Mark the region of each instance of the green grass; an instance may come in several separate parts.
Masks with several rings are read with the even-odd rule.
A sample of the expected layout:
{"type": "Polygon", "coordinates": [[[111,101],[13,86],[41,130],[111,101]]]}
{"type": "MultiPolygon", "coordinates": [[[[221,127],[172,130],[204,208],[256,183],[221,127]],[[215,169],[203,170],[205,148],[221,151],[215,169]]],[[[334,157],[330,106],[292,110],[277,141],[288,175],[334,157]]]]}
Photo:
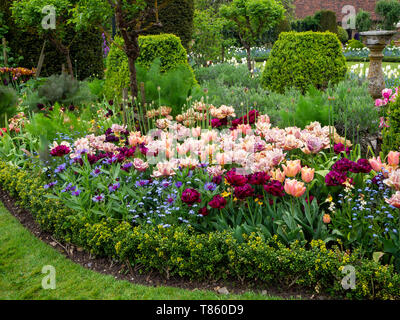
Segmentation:
{"type": "Polygon", "coordinates": [[[4,207],[0,201],[0,299],[11,299],[16,300],[27,299],[133,299],[145,300],[150,299],[185,299],[189,300],[232,299],[265,299],[270,300],[279,298],[249,292],[242,295],[220,295],[210,291],[197,290],[193,291],[170,287],[149,287],[115,279],[111,276],[100,274],[82,267],[74,263],[46,244],[35,237],[18,222],[4,207]],[[46,274],[41,273],[44,265],[51,265],[55,267],[56,273],[56,289],[43,289],[41,283],[46,274]]]}

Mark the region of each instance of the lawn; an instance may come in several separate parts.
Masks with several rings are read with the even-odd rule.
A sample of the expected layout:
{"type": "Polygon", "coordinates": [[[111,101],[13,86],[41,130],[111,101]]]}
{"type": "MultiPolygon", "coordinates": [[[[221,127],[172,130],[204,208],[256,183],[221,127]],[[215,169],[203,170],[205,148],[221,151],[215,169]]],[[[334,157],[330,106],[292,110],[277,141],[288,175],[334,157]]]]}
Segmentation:
{"type": "Polygon", "coordinates": [[[192,291],[171,287],[149,287],[141,285],[136,285],[126,281],[116,280],[111,276],[100,274],[82,267],[72,262],[49,246],[38,239],[28,231],[0,204],[0,255],[0,299],[90,299],[125,299],[140,300],[149,299],[164,300],[168,299],[205,300],[234,299],[261,299],[274,300],[280,298],[253,293],[248,293],[241,295],[220,295],[210,291],[192,291]],[[40,273],[44,265],[53,265],[56,270],[56,289],[43,289],[41,284],[43,278],[47,275],[40,273]]]}

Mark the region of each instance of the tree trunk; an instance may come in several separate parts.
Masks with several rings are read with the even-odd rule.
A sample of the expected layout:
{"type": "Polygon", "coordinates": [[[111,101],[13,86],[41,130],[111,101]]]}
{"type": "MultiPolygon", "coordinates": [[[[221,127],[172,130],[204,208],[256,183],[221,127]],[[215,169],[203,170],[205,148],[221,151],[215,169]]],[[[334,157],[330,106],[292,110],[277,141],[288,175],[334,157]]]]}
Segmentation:
{"type": "Polygon", "coordinates": [[[128,56],[128,61],[130,76],[130,89],[132,97],[134,98],[138,96],[138,89],[136,73],[136,69],[135,64],[136,58],[131,58],[133,57],[128,56]]]}
{"type": "Polygon", "coordinates": [[[246,51],[247,55],[247,65],[250,72],[252,70],[251,59],[251,50],[250,46],[245,46],[246,51]]]}
{"type": "Polygon", "coordinates": [[[65,54],[67,62],[69,74],[74,78],[73,68],[71,59],[70,55],[70,51],[69,48],[65,47],[65,54]]]}
{"type": "Polygon", "coordinates": [[[121,35],[124,41],[124,51],[128,58],[128,63],[130,75],[130,89],[132,96],[132,106],[134,107],[135,103],[135,99],[138,95],[138,88],[136,74],[136,70],[135,63],[140,54],[140,50],[138,40],[139,35],[136,31],[128,30],[127,22],[123,13],[122,8],[120,2],[115,9],[115,17],[117,26],[121,33],[121,35]]]}
{"type": "Polygon", "coordinates": [[[70,51],[69,48],[62,44],[60,40],[56,39],[57,38],[50,37],[51,42],[55,45],[58,51],[64,55],[67,61],[68,69],[68,71],[72,78],[74,78],[73,68],[70,55],[70,51]]]}

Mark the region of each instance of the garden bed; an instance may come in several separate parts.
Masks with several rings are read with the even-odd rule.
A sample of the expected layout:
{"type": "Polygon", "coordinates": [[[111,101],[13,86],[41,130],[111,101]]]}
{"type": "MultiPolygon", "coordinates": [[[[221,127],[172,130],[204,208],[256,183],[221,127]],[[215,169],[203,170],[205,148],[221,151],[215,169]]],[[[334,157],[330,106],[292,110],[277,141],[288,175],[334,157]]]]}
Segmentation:
{"type": "Polygon", "coordinates": [[[0,188],[0,200],[11,214],[27,229],[36,237],[56,250],[72,261],[88,269],[104,274],[108,274],[119,280],[126,280],[138,284],[149,286],[169,286],[181,288],[194,291],[197,290],[209,290],[219,292],[222,288],[226,288],[230,294],[242,294],[249,291],[249,290],[283,298],[290,299],[296,298],[321,300],[330,299],[330,297],[322,294],[317,294],[295,286],[289,288],[267,287],[262,282],[252,281],[247,281],[241,282],[234,279],[230,279],[223,281],[212,280],[205,282],[194,281],[180,277],[167,277],[156,270],[149,272],[139,272],[138,268],[134,268],[128,263],[122,263],[108,257],[97,257],[79,247],[69,243],[55,239],[51,233],[42,230],[29,211],[18,206],[17,201],[6,192],[0,188]]]}
{"type": "Polygon", "coordinates": [[[46,198],[46,193],[42,186],[43,182],[42,177],[32,177],[31,173],[6,164],[2,162],[0,166],[0,182],[3,188],[19,199],[18,203],[34,212],[34,217],[43,230],[53,233],[59,243],[72,243],[76,246],[84,248],[97,256],[109,256],[120,261],[130,261],[133,267],[138,266],[143,271],[157,270],[168,278],[179,276],[196,280],[205,280],[209,283],[219,279],[227,278],[240,279],[244,284],[255,280],[268,286],[277,285],[282,288],[295,285],[307,289],[311,289],[318,293],[328,293],[337,298],[343,297],[362,298],[399,298],[400,277],[394,273],[391,267],[383,266],[370,260],[361,259],[354,254],[328,249],[322,241],[317,241],[307,250],[297,244],[293,244],[288,248],[277,243],[274,248],[253,234],[242,244],[237,243],[229,233],[211,233],[207,235],[189,234],[180,228],[173,228],[153,230],[136,227],[132,229],[124,223],[116,223],[106,219],[98,223],[91,225],[70,210],[62,207],[58,201],[46,198]],[[357,271],[357,286],[355,290],[346,291],[341,287],[340,280],[343,276],[340,269],[349,263],[355,266],[357,271]],[[177,255],[183,257],[181,261],[189,261],[183,264],[176,260],[177,255]],[[164,255],[154,255],[161,249],[166,251],[164,255]]]}

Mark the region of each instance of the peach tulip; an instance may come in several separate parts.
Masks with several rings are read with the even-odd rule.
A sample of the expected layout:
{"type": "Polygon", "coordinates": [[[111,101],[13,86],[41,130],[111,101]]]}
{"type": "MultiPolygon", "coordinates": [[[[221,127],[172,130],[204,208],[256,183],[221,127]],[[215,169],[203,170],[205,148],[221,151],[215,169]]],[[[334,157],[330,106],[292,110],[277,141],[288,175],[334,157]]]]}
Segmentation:
{"type": "Polygon", "coordinates": [[[287,177],[294,177],[299,173],[301,169],[301,165],[300,160],[295,160],[291,161],[289,159],[286,163],[286,166],[284,165],[281,166],[284,168],[284,172],[287,177]]]}
{"type": "Polygon", "coordinates": [[[275,180],[277,180],[281,182],[282,184],[285,179],[285,173],[280,170],[281,169],[277,169],[272,172],[272,178],[275,180]]]}
{"type": "Polygon", "coordinates": [[[397,190],[400,190],[400,169],[393,171],[388,174],[388,178],[384,180],[383,181],[386,185],[397,190]]]}
{"type": "Polygon", "coordinates": [[[397,208],[400,208],[400,191],[398,191],[389,199],[385,199],[386,202],[391,205],[397,208]]]}
{"type": "Polygon", "coordinates": [[[331,222],[331,218],[329,214],[324,214],[323,217],[323,221],[325,224],[329,224],[331,222]]]}
{"type": "Polygon", "coordinates": [[[373,157],[372,159],[369,159],[369,161],[374,171],[378,172],[382,170],[383,164],[379,156],[377,158],[373,157]]]}
{"type": "Polygon", "coordinates": [[[400,152],[390,151],[387,158],[388,162],[389,165],[393,166],[397,166],[399,164],[399,160],[400,152]]]}
{"type": "Polygon", "coordinates": [[[303,195],[306,190],[306,187],[305,187],[303,182],[300,182],[296,180],[286,179],[285,182],[284,189],[286,193],[295,197],[299,197],[303,195]]]}
{"type": "Polygon", "coordinates": [[[301,176],[303,181],[307,183],[311,182],[314,178],[315,169],[313,168],[303,167],[301,170],[301,176]]]}

